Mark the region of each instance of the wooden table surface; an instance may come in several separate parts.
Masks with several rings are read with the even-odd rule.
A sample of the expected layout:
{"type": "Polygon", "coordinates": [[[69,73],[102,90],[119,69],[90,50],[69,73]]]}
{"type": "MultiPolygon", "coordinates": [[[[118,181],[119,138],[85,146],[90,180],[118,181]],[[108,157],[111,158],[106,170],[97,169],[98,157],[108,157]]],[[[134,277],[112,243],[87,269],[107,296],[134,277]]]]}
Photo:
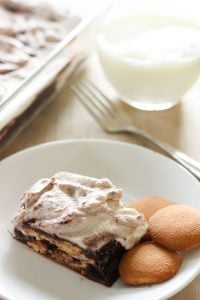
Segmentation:
{"type": "MultiPolygon", "coordinates": [[[[59,94],[45,110],[27,127],[23,131],[0,155],[0,160],[23,149],[42,143],[63,139],[80,139],[85,138],[114,139],[127,142],[140,144],[144,146],[150,147],[150,145],[141,139],[127,134],[109,134],[104,131],[78,100],[70,91],[69,85],[67,83],[59,94]]],[[[179,149],[200,162],[200,82],[197,82],[193,88],[189,91],[180,104],[169,110],[158,112],[145,112],[126,107],[132,117],[134,125],[139,126],[160,139],[179,149]]],[[[96,57],[92,57],[89,61],[82,75],[77,77],[75,80],[79,80],[81,76],[87,76],[93,78],[98,83],[100,87],[108,93],[114,95],[102,74],[96,57]]],[[[191,284],[178,294],[170,299],[177,300],[200,300],[200,275],[191,284]]]]}

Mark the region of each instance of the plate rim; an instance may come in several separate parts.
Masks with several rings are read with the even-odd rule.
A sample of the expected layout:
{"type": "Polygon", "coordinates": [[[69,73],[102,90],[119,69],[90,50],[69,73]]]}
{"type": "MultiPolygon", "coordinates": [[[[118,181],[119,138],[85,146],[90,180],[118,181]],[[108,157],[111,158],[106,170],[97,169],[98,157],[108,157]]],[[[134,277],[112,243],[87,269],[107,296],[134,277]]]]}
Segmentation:
{"type": "MultiPolygon", "coordinates": [[[[16,152],[6,157],[0,161],[0,168],[2,163],[8,163],[6,162],[13,159],[17,159],[19,157],[24,155],[24,153],[30,153],[38,150],[44,148],[60,146],[68,144],[76,144],[81,143],[94,144],[98,143],[105,144],[113,144],[111,145],[118,144],[127,147],[134,148],[139,150],[140,149],[145,152],[148,152],[154,155],[156,155],[162,159],[166,160],[166,162],[169,162],[175,165],[179,168],[183,169],[183,171],[187,173],[194,182],[199,184],[199,183],[198,179],[189,172],[189,171],[172,159],[156,151],[140,145],[133,143],[128,142],[120,141],[116,139],[111,140],[107,139],[91,138],[73,138],[71,139],[63,139],[51,141],[46,142],[31,146],[16,152]]],[[[158,300],[164,300],[175,295],[181,291],[191,283],[200,273],[200,264],[199,266],[190,278],[190,279],[183,284],[176,288],[172,291],[166,292],[166,295],[154,299],[158,300]]],[[[2,294],[0,290],[0,297],[5,300],[12,300],[12,298],[8,298],[7,296],[2,294]]]]}
{"type": "Polygon", "coordinates": [[[119,144],[123,145],[127,147],[131,147],[141,149],[144,151],[150,152],[159,157],[161,157],[169,162],[174,164],[179,168],[183,169],[186,173],[198,183],[199,183],[199,180],[188,170],[172,158],[169,157],[150,148],[134,143],[124,141],[120,141],[116,139],[112,139],[112,140],[104,138],[72,138],[70,139],[63,139],[55,140],[37,144],[18,151],[9,155],[1,160],[0,159],[0,164],[5,162],[10,159],[13,159],[13,157],[21,156],[25,153],[31,152],[38,149],[50,146],[54,146],[58,145],[76,143],[96,143],[119,144]]]}

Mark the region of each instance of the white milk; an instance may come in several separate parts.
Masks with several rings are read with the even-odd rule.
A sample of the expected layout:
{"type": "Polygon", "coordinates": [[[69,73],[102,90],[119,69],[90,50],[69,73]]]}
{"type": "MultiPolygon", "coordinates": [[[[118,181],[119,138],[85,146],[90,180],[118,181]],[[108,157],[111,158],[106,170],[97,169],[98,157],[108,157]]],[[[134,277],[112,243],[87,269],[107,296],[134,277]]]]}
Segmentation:
{"type": "Polygon", "coordinates": [[[176,17],[153,15],[129,15],[109,20],[103,24],[102,29],[98,37],[98,51],[101,62],[106,75],[115,88],[124,99],[134,106],[143,109],[149,110],[169,108],[179,101],[184,94],[192,85],[200,74],[200,29],[199,25],[187,19],[176,17]]]}

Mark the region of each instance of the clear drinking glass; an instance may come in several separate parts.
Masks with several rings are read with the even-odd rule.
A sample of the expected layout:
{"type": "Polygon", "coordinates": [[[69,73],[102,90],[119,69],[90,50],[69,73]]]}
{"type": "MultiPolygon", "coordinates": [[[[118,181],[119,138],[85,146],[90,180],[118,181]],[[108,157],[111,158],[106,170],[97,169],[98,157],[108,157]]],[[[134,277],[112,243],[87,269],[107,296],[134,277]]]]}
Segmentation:
{"type": "Polygon", "coordinates": [[[171,107],[178,103],[186,92],[194,83],[200,74],[200,24],[197,11],[200,9],[200,3],[193,1],[165,0],[142,0],[138,1],[132,0],[123,0],[119,1],[114,1],[102,20],[97,39],[97,47],[99,58],[105,74],[108,79],[123,100],[133,107],[144,110],[163,110],[171,107]]]}

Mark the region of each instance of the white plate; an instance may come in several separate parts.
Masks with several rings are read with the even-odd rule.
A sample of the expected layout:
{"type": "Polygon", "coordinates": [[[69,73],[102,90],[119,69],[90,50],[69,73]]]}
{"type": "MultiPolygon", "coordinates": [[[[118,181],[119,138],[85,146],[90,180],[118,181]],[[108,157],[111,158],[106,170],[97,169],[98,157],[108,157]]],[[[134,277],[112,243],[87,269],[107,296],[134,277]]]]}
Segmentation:
{"type": "Polygon", "coordinates": [[[88,299],[121,300],[155,300],[168,298],[179,291],[195,278],[200,273],[200,250],[196,250],[187,254],[181,269],[173,279],[161,284],[137,288],[126,286],[119,280],[110,288],[91,281],[35,253],[22,244],[14,240],[8,232],[11,228],[10,221],[18,208],[20,195],[38,179],[45,176],[49,176],[58,171],[65,170],[98,177],[108,177],[118,186],[123,188],[125,192],[134,198],[147,195],[158,195],[170,198],[178,202],[200,208],[200,187],[199,182],[181,167],[172,161],[158,154],[138,146],[117,142],[94,140],[64,141],[41,145],[21,152],[6,159],[0,163],[0,294],[10,299],[31,300],[63,299],[74,300],[79,299],[84,300],[88,299]]]}

